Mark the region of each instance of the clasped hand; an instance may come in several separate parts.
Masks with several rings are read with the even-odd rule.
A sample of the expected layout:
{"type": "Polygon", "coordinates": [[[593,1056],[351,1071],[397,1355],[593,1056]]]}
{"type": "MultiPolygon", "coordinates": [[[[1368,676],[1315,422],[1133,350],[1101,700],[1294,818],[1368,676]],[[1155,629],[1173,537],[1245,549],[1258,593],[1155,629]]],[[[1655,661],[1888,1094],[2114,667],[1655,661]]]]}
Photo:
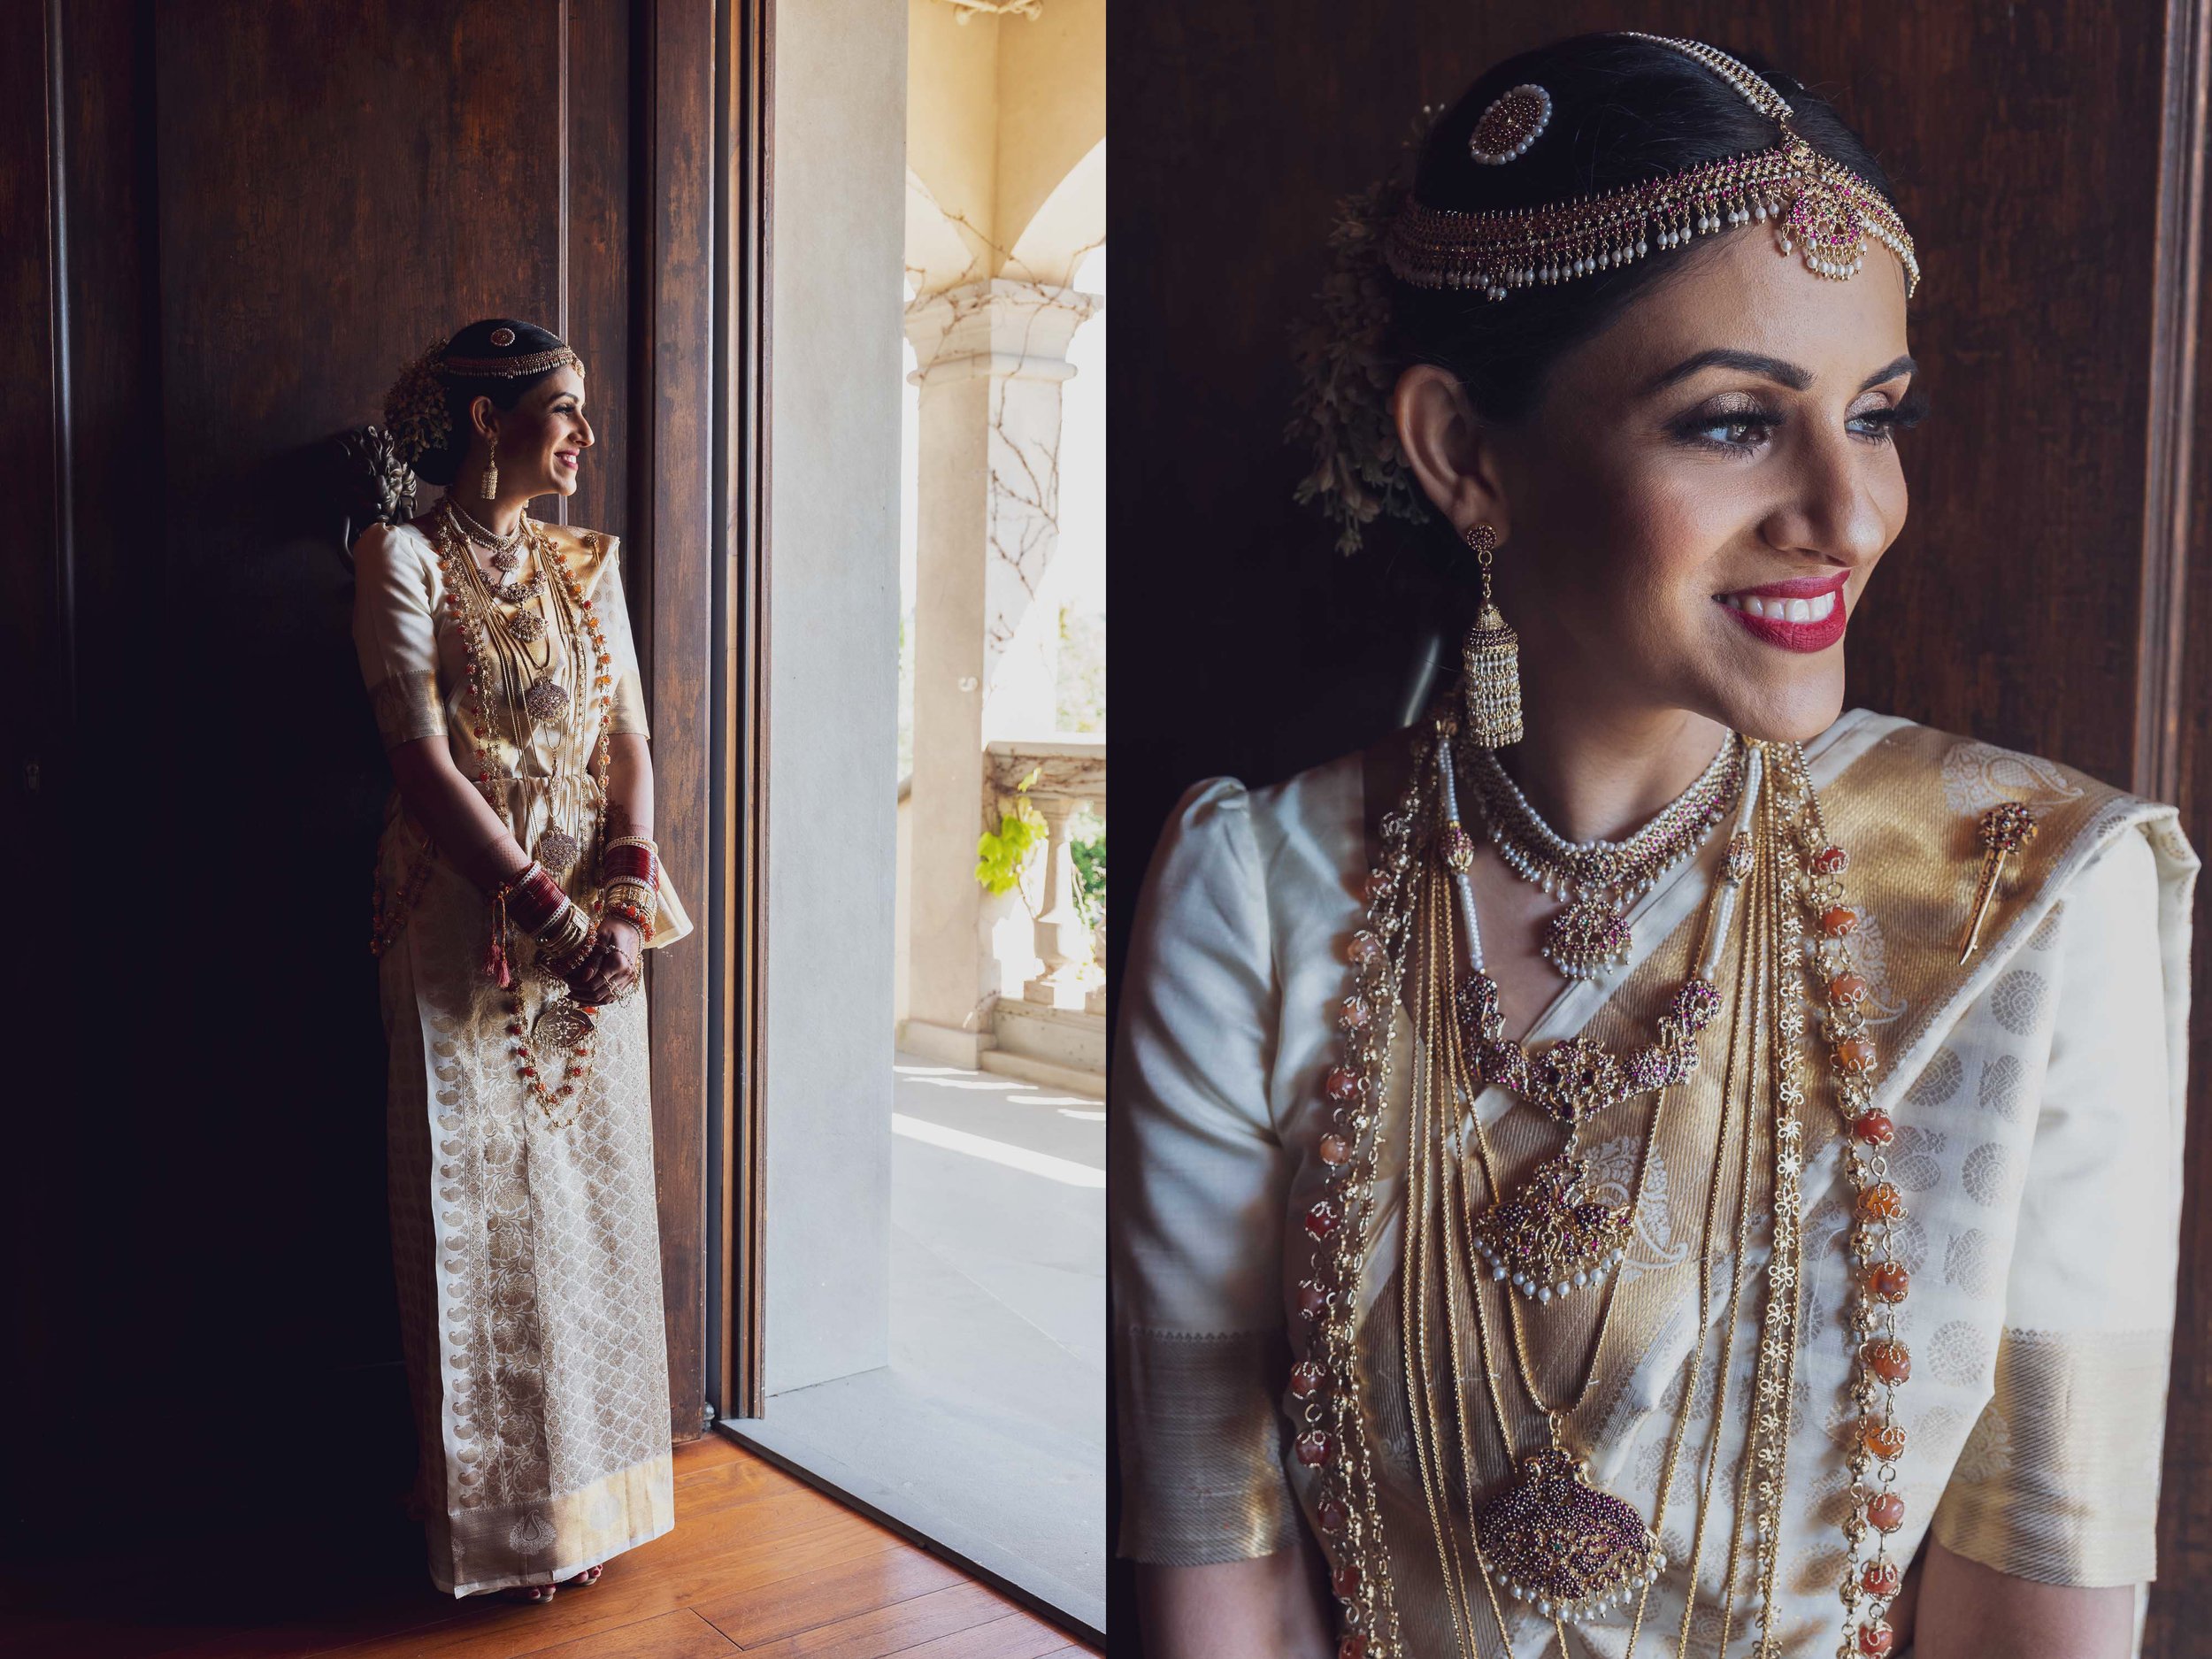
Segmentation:
{"type": "Polygon", "coordinates": [[[623,917],[607,917],[599,921],[595,939],[582,960],[565,978],[573,998],[579,1002],[594,1005],[606,1004],[628,993],[641,979],[643,937],[636,925],[623,917]]]}

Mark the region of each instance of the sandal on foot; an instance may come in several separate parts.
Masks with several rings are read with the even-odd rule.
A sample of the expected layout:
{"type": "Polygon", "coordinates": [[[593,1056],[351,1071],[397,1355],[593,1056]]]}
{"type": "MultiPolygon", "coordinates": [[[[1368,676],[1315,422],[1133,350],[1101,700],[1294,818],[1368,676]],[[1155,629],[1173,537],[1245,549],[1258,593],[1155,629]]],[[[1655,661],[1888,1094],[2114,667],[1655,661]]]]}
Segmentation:
{"type": "Polygon", "coordinates": [[[551,1584],[526,1584],[507,1586],[500,1593],[503,1600],[522,1603],[541,1604],[550,1601],[554,1596],[557,1586],[551,1584]]]}
{"type": "Polygon", "coordinates": [[[569,1586],[578,1587],[589,1587],[600,1580],[604,1566],[596,1564],[583,1570],[578,1574],[564,1582],[569,1586]]]}

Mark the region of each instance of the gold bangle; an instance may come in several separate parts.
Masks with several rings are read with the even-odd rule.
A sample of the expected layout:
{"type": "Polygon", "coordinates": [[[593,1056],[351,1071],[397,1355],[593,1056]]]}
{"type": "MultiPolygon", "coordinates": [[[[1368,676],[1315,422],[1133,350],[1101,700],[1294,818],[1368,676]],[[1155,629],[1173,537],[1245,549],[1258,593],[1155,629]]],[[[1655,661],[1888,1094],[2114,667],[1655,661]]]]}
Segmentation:
{"type": "Polygon", "coordinates": [[[626,902],[635,905],[649,918],[657,912],[657,895],[651,888],[635,881],[625,879],[608,886],[602,892],[602,903],[626,902]]]}
{"type": "Polygon", "coordinates": [[[592,921],[580,905],[569,899],[557,916],[535,935],[540,952],[551,960],[580,956],[593,935],[592,921]]]}

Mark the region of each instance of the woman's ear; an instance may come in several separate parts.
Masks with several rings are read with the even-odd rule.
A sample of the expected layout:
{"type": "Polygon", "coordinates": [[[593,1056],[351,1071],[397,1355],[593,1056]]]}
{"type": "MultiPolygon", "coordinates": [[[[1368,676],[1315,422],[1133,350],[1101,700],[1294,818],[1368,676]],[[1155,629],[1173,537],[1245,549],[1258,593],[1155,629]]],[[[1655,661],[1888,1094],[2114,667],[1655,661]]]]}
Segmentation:
{"type": "Polygon", "coordinates": [[[1498,484],[1494,450],[1458,378],[1439,365],[1419,363],[1403,371],[1392,395],[1392,413],[1398,437],[1414,476],[1433,505],[1462,534],[1478,522],[1490,526],[1502,542],[1509,537],[1507,507],[1498,484]]]}
{"type": "Polygon", "coordinates": [[[491,399],[486,396],[480,396],[471,402],[472,424],[479,435],[488,438],[495,432],[499,411],[491,399]]]}

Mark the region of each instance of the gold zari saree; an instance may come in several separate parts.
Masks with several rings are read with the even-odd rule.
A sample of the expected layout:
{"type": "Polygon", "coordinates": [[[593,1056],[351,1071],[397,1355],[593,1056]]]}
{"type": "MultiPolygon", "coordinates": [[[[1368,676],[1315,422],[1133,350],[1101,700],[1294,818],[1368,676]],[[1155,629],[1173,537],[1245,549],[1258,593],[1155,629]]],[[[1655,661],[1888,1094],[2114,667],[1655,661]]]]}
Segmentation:
{"type": "MultiPolygon", "coordinates": [[[[564,1578],[670,1530],[673,1524],[669,1407],[643,995],[601,1010],[592,1071],[574,1120],[556,1126],[526,1092],[510,1049],[508,997],[483,972],[489,919],[485,896],[440,856],[424,861],[424,836],[393,797],[379,849],[379,911],[414,895],[379,967],[388,1051],[388,1193],[403,1342],[417,1413],[432,1578],[451,1594],[564,1578]]],[[[447,611],[436,555],[416,529],[374,527],[357,543],[355,634],[370,700],[387,748],[426,738],[446,740],[465,777],[477,771],[462,641],[447,611]]],[[[494,786],[523,847],[534,850],[556,826],[582,840],[573,872],[553,872],[573,898],[589,904],[597,865],[599,787],[588,768],[597,727],[530,726],[519,744],[503,711],[536,671],[496,641],[484,658],[492,680],[494,786]]],[[[603,624],[614,657],[611,733],[646,732],[614,539],[549,526],[603,624]]],[[[664,881],[654,947],[681,939],[692,925],[664,881]]],[[[515,966],[531,1020],[547,999],[525,941],[515,966]]],[[[575,625],[551,600],[557,645],[575,625]]]]}

